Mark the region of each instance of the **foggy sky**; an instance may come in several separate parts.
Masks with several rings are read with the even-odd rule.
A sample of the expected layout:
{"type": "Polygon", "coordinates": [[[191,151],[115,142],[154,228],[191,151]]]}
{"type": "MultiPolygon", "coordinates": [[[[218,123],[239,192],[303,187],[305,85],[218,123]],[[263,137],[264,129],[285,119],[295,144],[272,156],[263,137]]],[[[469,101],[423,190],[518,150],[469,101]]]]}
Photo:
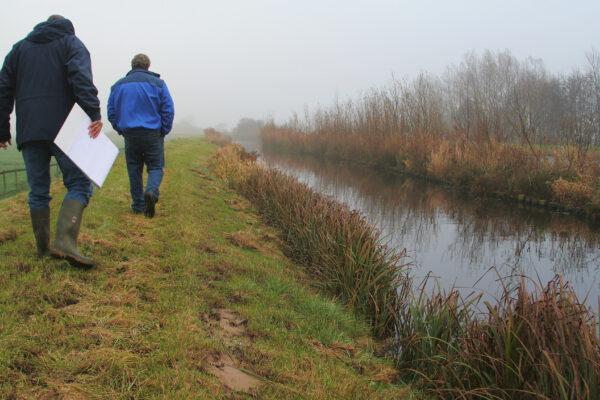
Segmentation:
{"type": "Polygon", "coordinates": [[[329,105],[336,96],[343,100],[369,88],[384,86],[393,77],[410,79],[423,70],[441,76],[449,65],[459,63],[467,52],[500,51],[508,50],[519,60],[531,57],[542,59],[550,73],[567,73],[585,64],[585,53],[594,48],[600,51],[600,0],[555,1],[551,0],[414,0],[410,1],[358,0],[285,0],[143,1],[5,0],[0,15],[0,56],[2,61],[14,43],[26,36],[34,26],[52,14],[61,14],[73,22],[76,34],[91,52],[94,78],[102,104],[103,119],[106,124],[106,105],[111,85],[129,71],[131,57],[140,52],[148,54],[152,63],[150,70],[162,74],[175,102],[176,121],[189,120],[202,127],[215,126],[223,122],[232,129],[241,117],[286,121],[294,111],[302,114],[306,105],[310,110],[319,104],[329,105]]]}

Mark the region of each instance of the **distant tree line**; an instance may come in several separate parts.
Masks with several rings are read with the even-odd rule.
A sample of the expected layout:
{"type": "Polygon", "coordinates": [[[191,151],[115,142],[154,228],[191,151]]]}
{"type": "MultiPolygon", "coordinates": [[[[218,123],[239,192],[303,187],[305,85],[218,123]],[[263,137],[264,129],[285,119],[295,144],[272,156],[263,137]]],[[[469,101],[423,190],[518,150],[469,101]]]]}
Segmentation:
{"type": "Polygon", "coordinates": [[[243,139],[247,139],[258,138],[265,123],[261,120],[257,120],[250,118],[241,118],[238,122],[236,126],[232,131],[232,135],[236,140],[243,139]]]}
{"type": "Polygon", "coordinates": [[[393,80],[383,88],[373,88],[352,99],[319,108],[300,117],[296,114],[285,124],[267,123],[262,131],[263,148],[278,151],[310,154],[325,158],[347,160],[379,168],[414,174],[469,190],[477,196],[494,195],[523,198],[532,202],[552,202],[572,208],[585,207],[588,215],[600,220],[600,150],[600,54],[594,49],[586,54],[586,65],[567,74],[552,74],[546,70],[542,62],[531,58],[519,61],[507,51],[495,53],[488,50],[480,56],[475,53],[467,54],[460,64],[449,67],[441,78],[424,72],[412,80],[393,80]]]}
{"type": "Polygon", "coordinates": [[[479,141],[495,140],[505,142],[535,144],[559,144],[583,146],[598,146],[600,142],[600,54],[594,49],[586,54],[586,63],[583,69],[576,69],[568,75],[552,74],[546,70],[541,60],[530,58],[520,62],[508,51],[495,53],[487,50],[480,56],[475,53],[467,54],[460,64],[449,67],[441,78],[425,72],[410,80],[393,80],[387,87],[370,89],[357,99],[341,103],[337,100],[332,107],[318,109],[313,113],[306,112],[302,121],[296,114],[286,125],[294,130],[309,133],[325,132],[342,134],[359,133],[378,136],[401,135],[433,135],[442,136],[458,133],[468,140],[479,141]]]}

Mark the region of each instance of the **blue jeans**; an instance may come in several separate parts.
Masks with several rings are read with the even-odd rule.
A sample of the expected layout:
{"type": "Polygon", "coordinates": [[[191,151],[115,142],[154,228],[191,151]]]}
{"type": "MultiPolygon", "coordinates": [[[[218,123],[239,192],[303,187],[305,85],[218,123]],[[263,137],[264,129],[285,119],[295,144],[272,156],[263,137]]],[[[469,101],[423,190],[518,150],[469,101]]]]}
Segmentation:
{"type": "Polygon", "coordinates": [[[30,189],[28,203],[31,211],[48,209],[52,198],[49,193],[51,179],[50,172],[50,164],[51,156],[55,157],[63,176],[63,183],[67,189],[67,193],[64,199],[70,199],[78,201],[87,206],[90,198],[93,194],[94,190],[90,180],[81,171],[59,147],[52,142],[46,141],[34,141],[23,144],[21,150],[26,169],[28,182],[30,189]]]}
{"type": "Polygon", "coordinates": [[[158,201],[159,189],[163,176],[163,169],[165,165],[164,154],[164,137],[158,132],[137,132],[135,133],[124,133],[125,143],[125,153],[130,185],[130,191],[132,199],[131,207],[134,211],[139,212],[143,211],[145,206],[144,193],[151,192],[158,201]],[[143,173],[144,163],[146,166],[148,174],[146,188],[144,192],[143,186],[143,173]]]}

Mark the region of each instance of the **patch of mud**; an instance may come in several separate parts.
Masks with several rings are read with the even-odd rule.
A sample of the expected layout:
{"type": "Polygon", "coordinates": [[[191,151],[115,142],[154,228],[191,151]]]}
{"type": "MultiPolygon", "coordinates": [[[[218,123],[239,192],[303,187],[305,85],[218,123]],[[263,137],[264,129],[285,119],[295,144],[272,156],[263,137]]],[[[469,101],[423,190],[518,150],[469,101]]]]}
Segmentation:
{"type": "Polygon", "coordinates": [[[223,309],[218,312],[219,321],[219,325],[225,335],[230,337],[235,336],[241,336],[246,333],[246,329],[247,319],[240,318],[239,314],[231,310],[223,309]]]}
{"type": "Polygon", "coordinates": [[[236,367],[237,362],[233,358],[225,354],[223,354],[218,357],[213,357],[209,362],[209,371],[218,378],[221,383],[227,388],[231,390],[240,392],[251,393],[254,389],[260,385],[261,381],[255,377],[241,370],[236,367]]]}
{"type": "MultiPolygon", "coordinates": [[[[252,394],[254,389],[260,385],[261,381],[256,377],[246,372],[239,368],[239,362],[234,356],[227,354],[212,355],[208,360],[208,369],[213,375],[217,377],[223,386],[230,390],[252,394]]],[[[248,320],[243,318],[235,311],[228,309],[222,308],[216,310],[209,315],[204,314],[204,319],[223,335],[225,344],[233,344],[227,338],[244,338],[246,335],[246,327],[248,320]]]]}
{"type": "MultiPolygon", "coordinates": [[[[246,335],[246,327],[248,320],[243,318],[235,311],[223,308],[214,311],[209,314],[204,313],[203,319],[213,327],[213,333],[216,329],[223,334],[221,335],[225,338],[241,337],[246,335]]],[[[230,344],[230,341],[227,340],[224,342],[230,344]]]]}

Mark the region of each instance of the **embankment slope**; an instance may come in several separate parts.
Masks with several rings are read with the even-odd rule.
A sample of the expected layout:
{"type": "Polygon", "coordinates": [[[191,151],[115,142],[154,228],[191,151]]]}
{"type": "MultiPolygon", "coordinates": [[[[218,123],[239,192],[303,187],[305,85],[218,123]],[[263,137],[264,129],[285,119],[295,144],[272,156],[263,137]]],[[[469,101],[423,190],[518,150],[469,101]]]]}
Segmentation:
{"type": "MultiPolygon", "coordinates": [[[[196,139],[182,139],[166,143],[167,166],[156,216],[152,220],[129,212],[128,182],[124,159],[120,155],[103,188],[97,191],[85,213],[79,240],[80,251],[97,259],[99,266],[90,270],[73,269],[66,261],[36,258],[25,193],[0,202],[0,398],[170,398],[353,399],[414,398],[409,388],[393,384],[396,378],[392,364],[372,355],[378,346],[370,339],[368,326],[334,302],[312,290],[301,270],[282,255],[276,232],[263,224],[248,202],[213,177],[207,165],[215,146],[196,139]]],[[[59,183],[52,184],[52,231],[65,189],[59,183]]]]}

